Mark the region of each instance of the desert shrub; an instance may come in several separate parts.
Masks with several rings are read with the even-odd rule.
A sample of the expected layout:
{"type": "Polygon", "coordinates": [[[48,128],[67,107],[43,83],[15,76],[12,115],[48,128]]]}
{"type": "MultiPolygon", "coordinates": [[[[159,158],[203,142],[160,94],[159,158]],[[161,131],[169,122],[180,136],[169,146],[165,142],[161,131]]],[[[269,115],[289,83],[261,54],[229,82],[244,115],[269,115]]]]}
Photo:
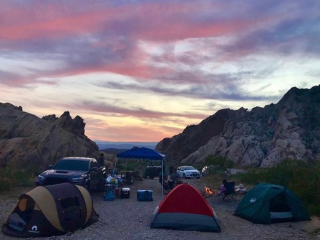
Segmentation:
{"type": "Polygon", "coordinates": [[[302,161],[286,159],[282,162],[276,166],[270,168],[262,169],[251,169],[246,173],[239,175],[242,182],[250,184],[257,184],[261,182],[265,182],[273,184],[281,185],[289,188],[300,197],[311,214],[314,214],[320,216],[320,162],[306,163],[302,161]]]}
{"type": "Polygon", "coordinates": [[[6,169],[2,169],[1,171],[0,169],[0,192],[7,191],[9,190],[16,184],[14,179],[10,176],[11,173],[12,172],[6,169]]]}
{"type": "Polygon", "coordinates": [[[14,173],[13,171],[12,177],[13,177],[15,181],[17,186],[32,186],[34,184],[33,177],[34,179],[34,175],[32,173],[21,171],[15,171],[14,173]]]}
{"type": "Polygon", "coordinates": [[[33,186],[34,182],[33,181],[35,174],[33,174],[33,172],[18,170],[14,170],[7,168],[5,169],[1,169],[0,172],[0,192],[8,191],[15,187],[20,186],[33,186]]]}

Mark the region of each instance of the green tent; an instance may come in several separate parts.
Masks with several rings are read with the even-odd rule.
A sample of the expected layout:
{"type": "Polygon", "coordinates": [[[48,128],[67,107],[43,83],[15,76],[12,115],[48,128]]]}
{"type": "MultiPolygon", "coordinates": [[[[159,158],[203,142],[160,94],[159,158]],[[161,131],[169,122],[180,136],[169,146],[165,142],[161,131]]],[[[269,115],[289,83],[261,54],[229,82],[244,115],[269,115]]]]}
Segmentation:
{"type": "Polygon", "coordinates": [[[306,220],[310,220],[310,217],[298,196],[288,189],[282,186],[270,184],[263,183],[256,186],[249,191],[243,198],[239,204],[235,212],[235,215],[241,217],[250,221],[254,223],[262,223],[269,224],[275,222],[298,221],[306,220]]]}

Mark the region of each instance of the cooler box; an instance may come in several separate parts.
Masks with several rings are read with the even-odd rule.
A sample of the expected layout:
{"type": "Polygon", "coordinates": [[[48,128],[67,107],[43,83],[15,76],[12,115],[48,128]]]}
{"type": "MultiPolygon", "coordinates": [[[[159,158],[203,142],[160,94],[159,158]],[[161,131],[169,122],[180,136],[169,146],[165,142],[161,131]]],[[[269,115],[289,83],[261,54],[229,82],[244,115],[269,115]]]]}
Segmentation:
{"type": "Polygon", "coordinates": [[[121,198],[130,198],[130,188],[121,188],[121,198]]]}
{"type": "Polygon", "coordinates": [[[153,192],[152,190],[138,190],[137,193],[137,200],[140,201],[153,201],[153,200],[152,196],[153,192]]]}

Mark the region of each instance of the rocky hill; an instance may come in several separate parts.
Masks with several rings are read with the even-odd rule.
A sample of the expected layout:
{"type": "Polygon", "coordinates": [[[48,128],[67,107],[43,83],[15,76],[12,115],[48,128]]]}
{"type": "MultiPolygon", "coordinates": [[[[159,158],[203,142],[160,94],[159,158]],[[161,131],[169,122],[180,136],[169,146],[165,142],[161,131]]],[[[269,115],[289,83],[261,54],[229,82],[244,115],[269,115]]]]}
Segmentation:
{"type": "Polygon", "coordinates": [[[0,168],[7,167],[13,167],[17,169],[24,169],[37,166],[41,169],[45,169],[50,164],[54,164],[59,158],[70,156],[77,156],[98,157],[98,146],[85,135],[85,124],[82,118],[78,116],[72,119],[69,112],[64,112],[59,118],[54,115],[45,116],[42,119],[34,115],[24,112],[21,107],[17,107],[7,103],[0,103],[0,168]]]}
{"type": "Polygon", "coordinates": [[[256,166],[265,167],[272,166],[287,158],[293,158],[303,160],[320,160],[320,85],[307,89],[291,88],[277,104],[272,104],[268,105],[263,108],[259,107],[254,108],[250,111],[243,108],[237,110],[223,109],[210,116],[197,125],[188,126],[182,133],[172,137],[163,139],[155,148],[166,155],[168,160],[177,164],[190,164],[204,162],[207,155],[219,155],[224,156],[233,161],[238,167],[247,166],[256,166]]]}

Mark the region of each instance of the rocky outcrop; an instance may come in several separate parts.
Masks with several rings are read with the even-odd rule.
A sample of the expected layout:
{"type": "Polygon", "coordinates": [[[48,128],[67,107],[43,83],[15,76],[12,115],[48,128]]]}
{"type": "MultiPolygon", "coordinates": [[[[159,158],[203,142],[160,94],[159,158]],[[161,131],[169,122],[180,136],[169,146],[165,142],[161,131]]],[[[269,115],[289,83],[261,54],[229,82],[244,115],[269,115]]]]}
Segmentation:
{"type": "Polygon", "coordinates": [[[169,161],[178,164],[191,164],[204,162],[207,155],[221,155],[233,161],[238,167],[245,166],[258,166],[265,167],[272,166],[280,162],[286,158],[293,158],[303,160],[311,160],[320,159],[320,85],[309,89],[303,89],[293,88],[287,92],[281,100],[276,104],[272,104],[268,105],[263,108],[259,107],[254,108],[250,111],[243,108],[236,110],[224,109],[209,117],[199,124],[185,129],[182,133],[171,138],[164,139],[156,146],[156,150],[164,153],[169,161]],[[206,133],[205,138],[201,137],[204,132],[206,133]],[[186,139],[190,141],[196,141],[191,144],[186,139]],[[197,139],[202,139],[201,142],[197,139]]]}
{"type": "Polygon", "coordinates": [[[67,111],[66,111],[59,117],[61,118],[58,118],[54,115],[43,116],[45,117],[41,118],[63,128],[65,130],[80,137],[84,137],[85,128],[85,124],[83,119],[81,117],[77,116],[73,119],[71,117],[69,112],[67,111]]]}
{"type": "Polygon", "coordinates": [[[16,107],[8,103],[4,104],[0,103],[0,167],[29,168],[37,168],[44,169],[50,164],[55,163],[59,158],[70,156],[79,156],[98,157],[98,148],[95,143],[85,136],[84,131],[85,124],[82,118],[77,116],[74,120],[67,111],[59,119],[53,115],[47,116],[42,119],[28,113],[22,111],[22,108],[16,107]]]}

